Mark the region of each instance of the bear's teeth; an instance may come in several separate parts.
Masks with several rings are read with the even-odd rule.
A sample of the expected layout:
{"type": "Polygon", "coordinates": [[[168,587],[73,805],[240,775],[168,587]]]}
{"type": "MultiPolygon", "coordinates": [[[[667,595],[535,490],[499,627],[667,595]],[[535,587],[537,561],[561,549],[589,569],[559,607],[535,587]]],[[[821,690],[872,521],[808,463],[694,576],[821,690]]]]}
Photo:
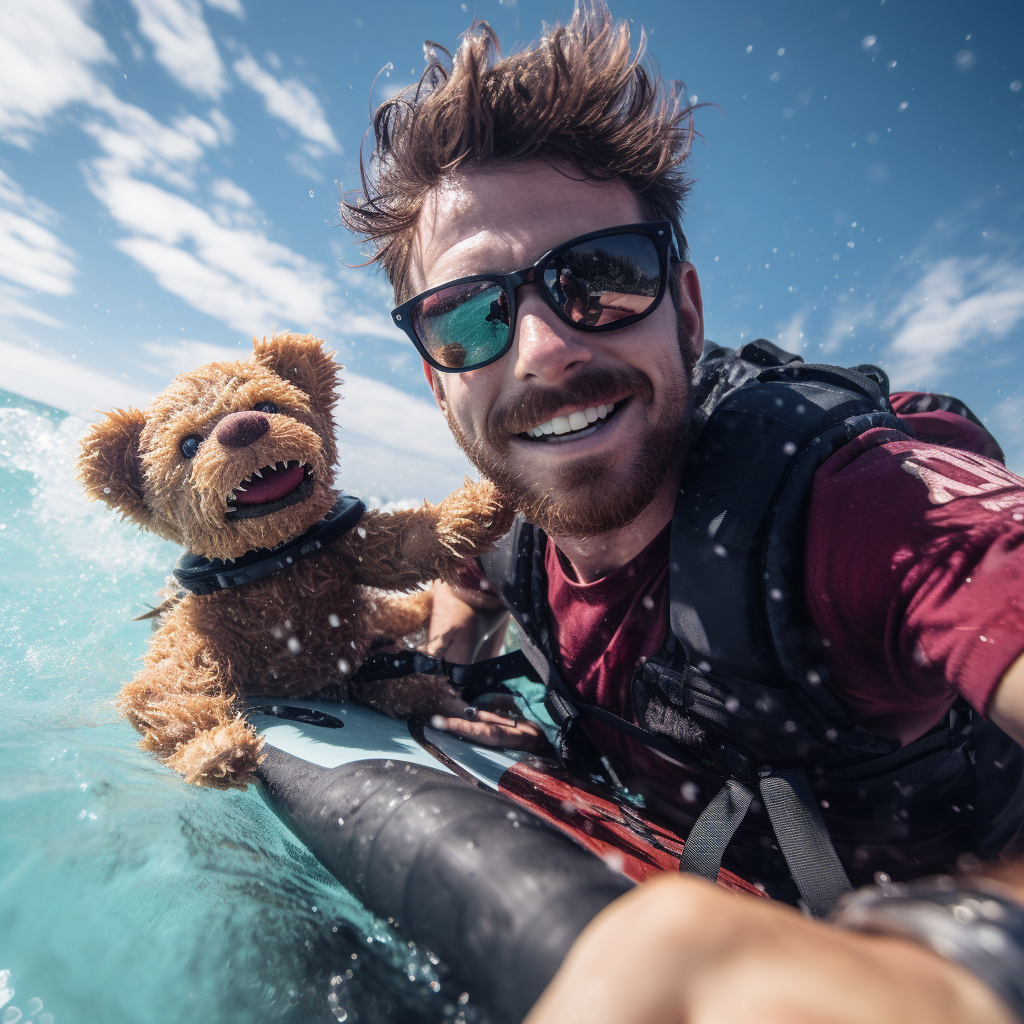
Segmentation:
{"type": "Polygon", "coordinates": [[[253,475],[259,477],[261,480],[263,477],[262,472],[258,469],[256,470],[255,470],[253,475]]]}
{"type": "Polygon", "coordinates": [[[241,485],[238,485],[240,486],[236,489],[236,493],[245,493],[247,490],[247,488],[241,485]]]}

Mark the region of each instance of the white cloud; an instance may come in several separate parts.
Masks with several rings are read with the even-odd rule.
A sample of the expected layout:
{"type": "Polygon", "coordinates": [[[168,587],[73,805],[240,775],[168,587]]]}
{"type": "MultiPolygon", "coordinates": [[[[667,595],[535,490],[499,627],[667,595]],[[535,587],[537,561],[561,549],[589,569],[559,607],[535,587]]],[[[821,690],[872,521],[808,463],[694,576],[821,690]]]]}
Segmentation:
{"type": "Polygon", "coordinates": [[[0,170],[0,277],[6,278],[10,285],[0,285],[0,319],[5,321],[26,320],[49,326],[61,326],[59,321],[35,308],[31,303],[32,292],[41,292],[53,295],[68,295],[74,291],[73,278],[77,271],[75,252],[44,225],[58,220],[55,212],[33,197],[27,196],[15,181],[0,170]]]}
{"type": "Polygon", "coordinates": [[[921,278],[907,290],[880,326],[893,335],[883,357],[883,363],[893,380],[894,387],[911,386],[926,382],[933,388],[937,380],[955,370],[957,355],[990,341],[1005,338],[1024,318],[1024,268],[1004,259],[952,257],[941,261],[927,268],[921,278]]]}
{"type": "Polygon", "coordinates": [[[0,34],[0,129],[7,141],[28,148],[32,134],[42,131],[48,118],[55,112],[73,101],[90,101],[97,89],[93,69],[97,63],[116,61],[103,38],[85,19],[88,4],[83,0],[15,0],[4,5],[2,30],[0,34]]]}
{"type": "Polygon", "coordinates": [[[807,310],[795,312],[787,323],[780,327],[776,339],[779,346],[787,351],[797,354],[801,353],[805,350],[804,327],[808,317],[807,310]]]}
{"type": "Polygon", "coordinates": [[[215,126],[193,114],[173,119],[172,124],[177,131],[201,145],[212,148],[218,146],[221,140],[219,131],[215,126]]]}
{"type": "Polygon", "coordinates": [[[241,20],[245,20],[245,11],[240,0],[206,0],[207,6],[214,8],[233,15],[241,20]]]}
{"type": "Polygon", "coordinates": [[[130,405],[141,406],[147,405],[151,397],[148,393],[127,383],[86,367],[69,358],[26,346],[23,340],[15,343],[0,338],[0,363],[4,368],[3,387],[33,400],[71,412],[88,419],[97,419],[98,411],[130,405]]]}
{"type": "Polygon", "coordinates": [[[248,51],[244,56],[234,62],[233,68],[241,80],[263,96],[267,112],[283,121],[309,141],[321,145],[334,152],[341,150],[317,97],[299,79],[291,78],[280,81],[261,67],[248,51]]]}
{"type": "Polygon", "coordinates": [[[76,270],[73,260],[75,253],[45,227],[28,218],[0,208],[0,275],[17,284],[38,291],[56,295],[67,295],[74,291],[72,280],[76,270]]]}
{"type": "Polygon", "coordinates": [[[228,85],[224,67],[209,29],[205,22],[199,0],[132,0],[139,17],[138,29],[154,46],[154,56],[167,72],[183,86],[201,96],[217,99],[228,85]]]}
{"type": "Polygon", "coordinates": [[[94,118],[82,124],[83,130],[94,138],[107,157],[94,161],[94,167],[104,174],[150,173],[182,189],[194,189],[193,169],[203,154],[203,145],[193,136],[164,125],[142,108],[124,102],[105,86],[98,86],[93,101],[94,108],[107,115],[109,120],[94,118]]]}
{"type": "Polygon", "coordinates": [[[247,210],[255,205],[252,196],[245,190],[227,178],[221,178],[215,180],[210,186],[210,192],[221,201],[247,210]]]}
{"type": "Polygon", "coordinates": [[[91,183],[94,191],[115,219],[133,235],[114,244],[148,269],[162,286],[197,309],[247,333],[267,329],[274,323],[296,327],[325,326],[331,322],[335,287],[322,266],[253,230],[227,227],[216,222],[209,212],[177,195],[149,183],[118,174],[98,174],[91,183]]]}

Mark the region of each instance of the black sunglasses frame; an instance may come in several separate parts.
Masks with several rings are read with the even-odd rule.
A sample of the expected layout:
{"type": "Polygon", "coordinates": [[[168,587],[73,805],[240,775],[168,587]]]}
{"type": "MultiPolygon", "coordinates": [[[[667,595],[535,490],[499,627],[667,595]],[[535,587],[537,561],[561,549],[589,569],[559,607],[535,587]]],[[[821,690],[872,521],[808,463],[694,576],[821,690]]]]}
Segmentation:
{"type": "Polygon", "coordinates": [[[479,274],[451,280],[416,295],[392,310],[393,321],[409,338],[423,359],[432,367],[443,373],[460,373],[482,368],[502,358],[511,348],[514,341],[517,323],[516,290],[524,284],[534,283],[547,304],[564,323],[584,332],[605,332],[629,326],[643,319],[655,311],[663,298],[667,287],[670,249],[674,260],[679,263],[679,257],[673,242],[673,227],[669,220],[622,225],[591,232],[571,239],[545,252],[534,264],[509,274],[479,274]],[[660,283],[657,295],[645,311],[601,325],[587,325],[574,320],[565,313],[544,283],[544,271],[555,256],[575,246],[598,238],[611,237],[624,234],[640,234],[652,239],[658,255],[660,283]],[[485,361],[462,367],[444,366],[434,359],[416,333],[413,323],[413,314],[417,306],[431,295],[453,286],[477,282],[492,282],[503,290],[509,309],[509,337],[500,351],[485,361]]]}

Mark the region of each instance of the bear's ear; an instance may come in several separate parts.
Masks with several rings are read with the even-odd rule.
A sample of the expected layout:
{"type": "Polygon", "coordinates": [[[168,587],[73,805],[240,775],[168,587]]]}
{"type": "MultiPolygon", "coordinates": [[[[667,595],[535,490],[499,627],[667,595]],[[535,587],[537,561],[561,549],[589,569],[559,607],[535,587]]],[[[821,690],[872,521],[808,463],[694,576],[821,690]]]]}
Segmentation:
{"type": "Polygon", "coordinates": [[[78,474],[89,496],[121,512],[126,517],[143,526],[151,527],[152,515],[145,502],[143,488],[143,471],[139,449],[140,436],[146,421],[144,413],[134,409],[122,410],[118,409],[105,415],[101,421],[91,426],[81,441],[81,453],[78,464],[78,474]]]}
{"type": "Polygon", "coordinates": [[[339,383],[338,373],[343,367],[335,361],[332,354],[325,351],[324,342],[309,335],[286,333],[272,335],[270,341],[253,339],[254,347],[253,360],[265,366],[310,396],[313,406],[327,410],[333,407],[336,400],[336,389],[339,383]]]}

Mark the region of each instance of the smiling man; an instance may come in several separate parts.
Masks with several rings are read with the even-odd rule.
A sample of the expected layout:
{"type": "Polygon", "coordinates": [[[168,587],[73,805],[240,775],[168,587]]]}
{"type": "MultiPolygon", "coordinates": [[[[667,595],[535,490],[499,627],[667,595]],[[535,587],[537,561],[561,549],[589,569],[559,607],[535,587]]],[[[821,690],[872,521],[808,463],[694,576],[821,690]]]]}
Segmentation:
{"type": "MultiPolygon", "coordinates": [[[[998,446],[961,402],[929,395],[892,395],[880,369],[812,367],[762,341],[733,352],[705,343],[700,285],[681,230],[691,119],[631,55],[628,28],[595,3],[527,50],[502,60],[486,25],[469,32],[450,70],[435,62],[420,84],[380,108],[367,194],[343,210],[348,224],[372,240],[399,302],[392,315],[423,357],[425,374],[454,436],[480,471],[500,485],[521,516],[498,551],[465,570],[461,585],[436,587],[432,641],[449,661],[472,662],[496,652],[511,610],[527,656],[547,687],[563,760],[638,792],[689,836],[681,867],[713,881],[723,863],[816,916],[828,915],[851,886],[881,873],[909,878],[952,864],[963,853],[994,854],[1015,835],[1024,811],[1024,689],[1024,482],[1002,467],[998,446]]],[[[544,741],[536,726],[450,701],[443,727],[476,741],[537,749],[544,741]]],[[[848,934],[812,928],[805,942],[855,954],[848,934]]],[[[748,913],[733,901],[713,912],[740,928],[748,913]]]]}

